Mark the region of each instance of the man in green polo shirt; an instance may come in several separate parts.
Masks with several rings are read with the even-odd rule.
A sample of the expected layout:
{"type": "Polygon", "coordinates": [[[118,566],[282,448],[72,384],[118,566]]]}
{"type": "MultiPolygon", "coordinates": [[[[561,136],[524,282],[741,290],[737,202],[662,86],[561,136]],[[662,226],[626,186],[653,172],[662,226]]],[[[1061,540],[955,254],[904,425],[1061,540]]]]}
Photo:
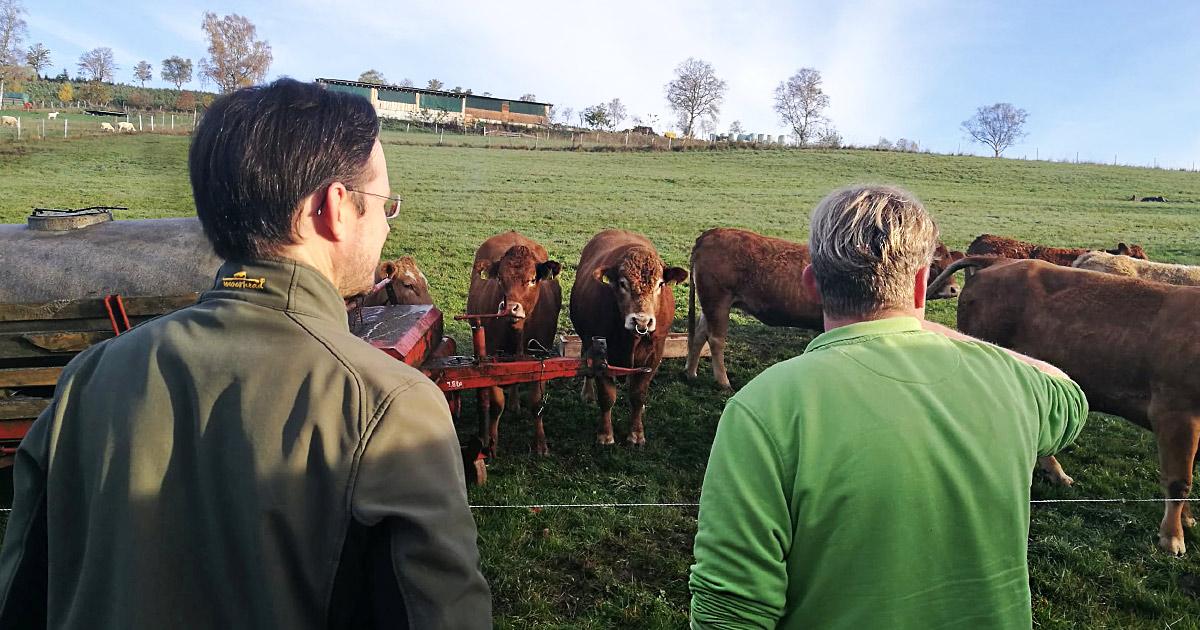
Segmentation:
{"type": "Polygon", "coordinates": [[[925,286],[939,231],[918,200],[902,189],[872,186],[842,189],[826,197],[813,212],[810,242],[812,261],[802,280],[810,295],[822,302],[826,332],[812,341],[804,354],[765,370],[728,402],[718,428],[704,482],[690,583],[693,628],[1030,628],[1032,621],[1026,557],[1031,473],[1037,456],[1052,454],[1072,442],[1084,424],[1088,406],[1080,388],[1055,367],[924,321],[925,286]]]}

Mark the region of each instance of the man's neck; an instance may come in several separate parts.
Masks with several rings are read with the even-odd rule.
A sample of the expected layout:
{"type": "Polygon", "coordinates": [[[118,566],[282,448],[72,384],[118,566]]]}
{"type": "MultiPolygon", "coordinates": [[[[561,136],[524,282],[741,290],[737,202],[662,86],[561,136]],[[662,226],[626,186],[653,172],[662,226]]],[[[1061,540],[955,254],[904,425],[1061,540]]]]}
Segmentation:
{"type": "Polygon", "coordinates": [[[862,315],[846,316],[838,316],[824,313],[824,328],[826,332],[845,326],[868,321],[872,321],[898,317],[912,317],[920,320],[924,320],[924,309],[911,308],[907,309],[893,308],[862,315]]]}
{"type": "Polygon", "coordinates": [[[292,245],[279,248],[273,256],[295,261],[316,269],[336,287],[340,286],[338,277],[334,271],[334,266],[328,256],[304,246],[292,245]]]}

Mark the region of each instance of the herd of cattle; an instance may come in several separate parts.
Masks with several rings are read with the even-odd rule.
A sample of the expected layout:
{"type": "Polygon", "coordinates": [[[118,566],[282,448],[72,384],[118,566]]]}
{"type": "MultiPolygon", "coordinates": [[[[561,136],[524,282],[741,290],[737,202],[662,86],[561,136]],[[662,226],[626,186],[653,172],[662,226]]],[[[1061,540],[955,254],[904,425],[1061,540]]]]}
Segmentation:
{"type": "MultiPolygon", "coordinates": [[[[1109,250],[1049,247],[986,234],[974,239],[964,255],[939,243],[930,269],[929,298],[959,298],[957,327],[965,333],[1049,362],[1069,373],[1085,391],[1093,410],[1119,415],[1156,433],[1165,498],[1187,499],[1200,430],[1200,344],[1200,287],[1200,267],[1150,262],[1141,246],[1121,244],[1109,250]],[[953,277],[960,269],[969,272],[961,292],[953,277]]],[[[691,252],[690,271],[666,264],[646,236],[623,230],[606,230],[594,236],[582,250],[569,298],[569,316],[586,354],[593,338],[607,338],[610,364],[649,371],[629,378],[631,418],[628,444],[645,444],[645,405],[677,309],[671,286],[689,279],[687,378],[696,379],[703,347],[709,345],[714,377],[719,387],[731,388],[723,359],[731,309],[740,309],[768,325],[822,329],[821,306],[809,299],[798,280],[809,259],[808,246],[739,229],[715,228],[701,234],[691,252]]],[[[468,313],[506,314],[485,322],[488,353],[517,355],[554,347],[563,297],[558,279],[562,264],[549,258],[545,247],[515,231],[491,237],[476,250],[467,303],[468,313]]],[[[381,264],[377,279],[390,278],[389,297],[380,292],[366,303],[431,303],[426,279],[410,256],[381,264]]],[[[1159,532],[1159,546],[1174,555],[1185,552],[1183,527],[1195,524],[1186,501],[1168,501],[1159,532]]],[[[603,446],[615,442],[611,414],[616,398],[616,382],[602,376],[584,386],[597,400],[602,411],[595,440],[603,446]]],[[[530,387],[529,409],[534,411],[536,453],[548,453],[541,413],[544,384],[530,387]]],[[[506,403],[503,389],[491,389],[490,442],[496,446],[499,420],[506,403]]],[[[1052,456],[1039,462],[1055,483],[1073,483],[1052,456]]]]}

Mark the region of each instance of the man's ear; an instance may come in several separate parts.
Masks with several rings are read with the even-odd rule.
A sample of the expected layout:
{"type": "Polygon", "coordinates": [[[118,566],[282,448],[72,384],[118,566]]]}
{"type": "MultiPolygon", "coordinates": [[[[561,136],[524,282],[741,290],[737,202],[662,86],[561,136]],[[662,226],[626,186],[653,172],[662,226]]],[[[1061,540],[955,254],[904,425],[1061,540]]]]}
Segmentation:
{"type": "Polygon", "coordinates": [[[913,305],[915,309],[921,309],[925,307],[929,275],[929,266],[919,268],[915,275],[914,297],[913,305]]]}
{"type": "Polygon", "coordinates": [[[663,281],[666,283],[676,283],[676,284],[684,282],[688,276],[688,272],[682,268],[678,267],[670,267],[663,270],[663,281]]]}
{"type": "Polygon", "coordinates": [[[811,265],[806,265],[802,273],[802,283],[806,293],[811,301],[815,304],[822,304],[822,298],[818,281],[811,265]]]}
{"type": "Polygon", "coordinates": [[[540,280],[550,276],[557,277],[561,270],[561,265],[558,261],[549,260],[545,262],[539,263],[536,267],[536,277],[540,280]]]}
{"type": "Polygon", "coordinates": [[[610,279],[608,275],[608,268],[602,267],[597,267],[593,272],[593,276],[595,280],[601,283],[606,284],[610,284],[610,279]]]}
{"type": "Polygon", "coordinates": [[[351,198],[348,189],[340,182],[335,182],[326,187],[323,193],[314,194],[313,202],[316,207],[313,212],[312,219],[315,228],[319,234],[332,241],[343,241],[351,237],[354,232],[351,221],[359,216],[358,209],[351,198]]]}

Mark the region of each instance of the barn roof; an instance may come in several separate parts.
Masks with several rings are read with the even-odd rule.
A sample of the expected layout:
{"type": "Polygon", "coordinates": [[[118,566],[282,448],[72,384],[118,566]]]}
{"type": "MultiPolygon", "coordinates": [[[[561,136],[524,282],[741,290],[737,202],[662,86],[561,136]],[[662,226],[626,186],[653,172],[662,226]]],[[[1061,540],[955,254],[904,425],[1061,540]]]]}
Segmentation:
{"type": "Polygon", "coordinates": [[[475,98],[488,99],[496,101],[519,102],[527,102],[539,105],[554,106],[550,103],[535,101],[523,101],[519,99],[503,98],[478,94],[455,93],[451,91],[437,90],[387,84],[381,84],[339,79],[316,78],[317,82],[366,88],[378,88],[396,91],[435,95],[455,98],[469,96],[475,98]]]}

